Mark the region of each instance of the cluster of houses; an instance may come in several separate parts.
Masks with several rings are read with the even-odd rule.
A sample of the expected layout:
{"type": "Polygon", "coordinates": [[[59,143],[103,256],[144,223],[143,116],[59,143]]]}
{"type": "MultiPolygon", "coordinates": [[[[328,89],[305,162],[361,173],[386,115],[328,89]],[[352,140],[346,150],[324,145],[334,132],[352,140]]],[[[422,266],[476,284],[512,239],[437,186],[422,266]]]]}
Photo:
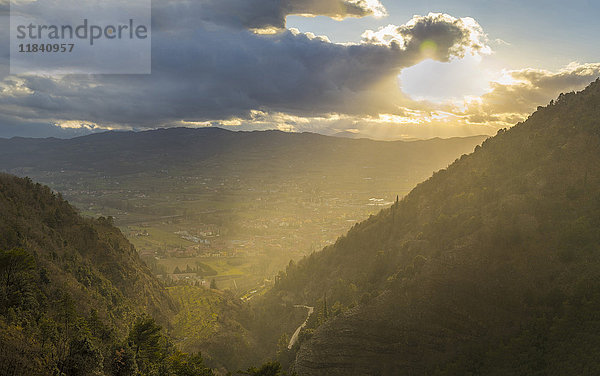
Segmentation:
{"type": "Polygon", "coordinates": [[[142,258],[152,257],[157,259],[164,258],[180,258],[203,257],[239,257],[240,253],[236,251],[227,251],[208,249],[199,248],[195,246],[191,246],[187,247],[170,248],[162,251],[147,249],[140,250],[139,253],[142,258]]]}
{"type": "Polygon", "coordinates": [[[209,287],[209,282],[205,279],[197,275],[197,273],[190,273],[187,272],[183,273],[170,273],[166,275],[166,279],[172,283],[180,283],[182,282],[187,284],[200,286],[205,287],[209,287]]]}

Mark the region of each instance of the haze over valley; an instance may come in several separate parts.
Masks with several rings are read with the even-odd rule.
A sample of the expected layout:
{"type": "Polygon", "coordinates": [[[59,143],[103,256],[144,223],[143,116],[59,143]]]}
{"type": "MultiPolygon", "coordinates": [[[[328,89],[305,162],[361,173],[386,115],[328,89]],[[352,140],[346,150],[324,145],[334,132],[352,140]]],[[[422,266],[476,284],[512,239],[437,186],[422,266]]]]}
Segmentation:
{"type": "Polygon", "coordinates": [[[354,224],[390,205],[435,171],[446,166],[459,156],[472,151],[485,137],[475,137],[406,142],[392,142],[343,139],[312,134],[288,134],[281,132],[234,132],[218,129],[180,129],[134,133],[112,132],[67,140],[51,139],[21,139],[1,140],[0,167],[7,172],[33,178],[60,192],[87,217],[111,216],[156,275],[168,283],[184,280],[191,284],[208,283],[214,278],[220,288],[230,288],[240,295],[259,289],[291,260],[295,260],[331,244],[354,224]]]}
{"type": "Polygon", "coordinates": [[[0,195],[0,376],[547,376],[600,375],[600,94],[599,1],[365,0],[0,0],[0,195]]]}

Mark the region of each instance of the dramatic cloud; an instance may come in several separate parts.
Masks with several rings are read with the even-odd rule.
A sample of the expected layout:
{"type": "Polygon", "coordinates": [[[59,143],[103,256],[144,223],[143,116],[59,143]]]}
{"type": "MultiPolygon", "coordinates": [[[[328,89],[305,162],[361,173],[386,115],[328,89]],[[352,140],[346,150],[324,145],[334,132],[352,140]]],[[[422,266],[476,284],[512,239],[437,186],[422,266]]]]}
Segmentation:
{"type": "Polygon", "coordinates": [[[546,105],[550,100],[555,99],[560,93],[580,90],[600,75],[600,63],[592,64],[580,64],[574,63],[557,72],[551,72],[546,70],[532,69],[517,70],[505,72],[505,82],[491,82],[491,92],[483,95],[480,99],[469,104],[464,112],[467,121],[472,124],[493,124],[499,127],[509,127],[524,119],[540,105],[546,105]]]}
{"type": "Polygon", "coordinates": [[[286,16],[293,15],[315,16],[320,15],[340,19],[351,17],[375,16],[380,17],[386,15],[386,10],[378,0],[255,0],[251,1],[237,0],[190,0],[168,1],[163,0],[156,3],[153,10],[154,14],[153,24],[159,28],[173,30],[173,28],[196,28],[199,21],[233,27],[252,29],[283,29],[286,24],[286,16]]]}
{"type": "Polygon", "coordinates": [[[509,127],[527,118],[537,107],[546,105],[563,93],[581,90],[591,82],[600,76],[600,64],[581,64],[573,63],[556,72],[536,69],[528,69],[505,71],[501,80],[490,82],[490,88],[488,92],[479,97],[465,98],[463,105],[457,106],[455,102],[441,103],[433,103],[424,101],[412,103],[410,108],[403,108],[403,115],[383,114],[358,118],[347,116],[313,119],[308,124],[298,123],[289,118],[286,125],[296,130],[308,130],[326,133],[351,132],[354,137],[371,137],[381,139],[400,139],[463,136],[487,134],[492,136],[500,128],[509,127]]]}
{"type": "MultiPolygon", "coordinates": [[[[453,56],[461,57],[468,51],[476,52],[485,49],[481,28],[472,20],[461,20],[445,15],[432,14],[416,18],[398,28],[404,42],[384,44],[368,39],[359,44],[343,45],[292,30],[286,30],[270,35],[259,35],[247,29],[214,23],[209,27],[201,23],[194,29],[180,29],[180,22],[171,28],[163,23],[162,29],[153,33],[152,75],[128,76],[68,76],[57,78],[33,76],[7,77],[0,87],[1,102],[0,109],[6,116],[25,118],[38,122],[45,119],[57,124],[66,121],[78,121],[106,127],[148,128],[178,125],[182,122],[202,122],[235,118],[250,119],[253,111],[286,113],[294,116],[315,117],[337,114],[360,116],[376,116],[380,113],[402,115],[404,104],[411,102],[398,89],[396,77],[401,70],[429,57],[445,61],[453,56]],[[434,56],[422,48],[428,44],[436,45],[434,56]]],[[[370,1],[334,2],[299,1],[289,6],[288,12],[329,12],[333,9],[343,9],[346,15],[354,15],[357,9],[374,13],[379,3],[370,1]]],[[[182,12],[181,6],[187,2],[161,3],[160,12],[182,12]]],[[[239,18],[247,27],[272,25],[266,21],[246,23],[257,18],[239,18]]],[[[248,4],[246,0],[236,0],[241,4],[248,4]]],[[[162,22],[170,18],[163,15],[162,22]]]]}
{"type": "Polygon", "coordinates": [[[464,57],[467,52],[474,53],[490,53],[491,49],[486,45],[487,39],[480,25],[473,19],[468,17],[458,19],[446,14],[431,13],[427,16],[414,16],[412,20],[401,26],[389,25],[376,31],[368,30],[362,36],[365,42],[381,45],[394,46],[417,56],[421,53],[430,58],[441,61],[447,61],[453,57],[464,57]]]}
{"type": "MultiPolygon", "coordinates": [[[[600,64],[571,65],[558,72],[529,69],[504,72],[503,79],[492,82],[484,95],[466,99],[464,104],[412,99],[401,91],[397,81],[400,72],[427,59],[448,63],[472,54],[477,58],[492,54],[486,34],[475,20],[434,13],[424,16],[415,16],[404,25],[392,25],[364,32],[360,42],[352,44],[334,44],[326,38],[285,28],[287,15],[323,15],[338,19],[349,17],[382,16],[386,11],[378,0],[155,0],[153,4],[152,75],[85,75],[54,77],[27,75],[9,77],[6,49],[0,56],[0,137],[11,134],[70,135],[86,133],[101,129],[141,129],[177,126],[221,126],[242,129],[279,129],[293,131],[311,131],[329,134],[340,132],[379,138],[401,138],[488,134],[524,119],[536,106],[545,104],[562,92],[580,89],[600,74],[600,64]]],[[[6,0],[0,0],[1,21],[7,25],[6,0]]],[[[7,28],[0,28],[0,36],[8,46],[7,28]]]]}

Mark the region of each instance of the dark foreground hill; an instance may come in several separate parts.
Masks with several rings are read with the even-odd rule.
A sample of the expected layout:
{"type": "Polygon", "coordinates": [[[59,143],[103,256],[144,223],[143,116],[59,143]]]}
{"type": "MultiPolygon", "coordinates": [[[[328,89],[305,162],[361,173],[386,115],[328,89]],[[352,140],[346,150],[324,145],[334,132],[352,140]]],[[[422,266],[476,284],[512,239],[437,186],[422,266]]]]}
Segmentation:
{"type": "Polygon", "coordinates": [[[471,155],[465,156],[415,188],[405,199],[357,226],[333,245],[288,268],[280,277],[273,292],[284,301],[314,305],[318,313],[301,336],[301,344],[295,360],[295,369],[300,376],[319,375],[600,375],[600,227],[600,80],[582,92],[563,95],[546,107],[540,108],[526,121],[488,140],[471,155]]]}
{"type": "Polygon", "coordinates": [[[133,375],[139,370],[144,374],[153,374],[159,368],[166,370],[172,364],[186,362],[203,369],[201,358],[191,358],[174,350],[168,339],[160,333],[160,328],[150,316],[166,326],[175,309],[174,304],[161,285],[140,260],[134,248],[112,224],[112,218],[88,219],[81,218],[70,205],[47,187],[22,178],[0,174],[0,375],[133,375]]]}

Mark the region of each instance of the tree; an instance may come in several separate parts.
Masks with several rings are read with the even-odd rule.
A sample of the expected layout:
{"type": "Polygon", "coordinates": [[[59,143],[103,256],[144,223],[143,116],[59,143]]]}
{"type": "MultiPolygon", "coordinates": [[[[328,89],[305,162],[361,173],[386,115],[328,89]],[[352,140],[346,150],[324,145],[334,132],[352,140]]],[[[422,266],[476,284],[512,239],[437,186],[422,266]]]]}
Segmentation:
{"type": "Polygon", "coordinates": [[[264,364],[259,368],[253,367],[248,368],[246,371],[240,371],[237,373],[243,375],[256,376],[281,376],[282,374],[281,365],[277,362],[268,362],[264,364]]]}
{"type": "Polygon", "coordinates": [[[147,371],[152,364],[160,362],[162,359],[162,337],[161,333],[162,327],[156,323],[152,317],[145,315],[138,318],[138,319],[130,331],[128,340],[134,350],[135,358],[139,368],[143,371],[147,371]]]}
{"type": "Polygon", "coordinates": [[[177,351],[171,355],[168,360],[170,372],[176,376],[213,376],[214,374],[210,368],[206,367],[200,353],[192,354],[184,353],[180,351],[177,351]]]}
{"type": "Polygon", "coordinates": [[[288,369],[293,362],[295,358],[295,351],[288,349],[288,344],[289,346],[290,339],[287,333],[284,333],[279,339],[277,345],[277,349],[276,356],[277,354],[277,359],[284,368],[288,369]]]}
{"type": "Polygon", "coordinates": [[[70,361],[70,349],[74,335],[73,332],[75,331],[74,324],[77,318],[77,313],[74,300],[69,293],[64,293],[59,303],[60,307],[59,319],[61,323],[61,331],[60,336],[58,339],[58,349],[57,353],[59,361],[59,371],[62,373],[68,369],[70,361]]]}
{"type": "Polygon", "coordinates": [[[85,336],[79,339],[74,339],[70,341],[69,348],[69,354],[66,361],[65,374],[72,376],[85,376],[93,374],[102,368],[103,358],[99,349],[95,347],[88,337],[85,336]]]}
{"type": "Polygon", "coordinates": [[[111,372],[113,376],[132,376],[136,375],[138,370],[137,365],[135,359],[135,354],[133,350],[128,346],[121,346],[113,350],[112,357],[110,363],[111,372]]]}
{"type": "Polygon", "coordinates": [[[217,281],[213,278],[211,281],[210,286],[211,289],[218,289],[216,282],[217,281]]]}
{"type": "Polygon", "coordinates": [[[6,290],[13,282],[15,277],[18,273],[31,270],[35,268],[35,261],[32,255],[31,255],[22,248],[15,248],[10,250],[0,252],[0,271],[6,290]]]}
{"type": "Polygon", "coordinates": [[[290,339],[287,333],[283,333],[279,339],[277,345],[277,355],[285,354],[288,350],[288,346],[290,341],[290,339]]]}

